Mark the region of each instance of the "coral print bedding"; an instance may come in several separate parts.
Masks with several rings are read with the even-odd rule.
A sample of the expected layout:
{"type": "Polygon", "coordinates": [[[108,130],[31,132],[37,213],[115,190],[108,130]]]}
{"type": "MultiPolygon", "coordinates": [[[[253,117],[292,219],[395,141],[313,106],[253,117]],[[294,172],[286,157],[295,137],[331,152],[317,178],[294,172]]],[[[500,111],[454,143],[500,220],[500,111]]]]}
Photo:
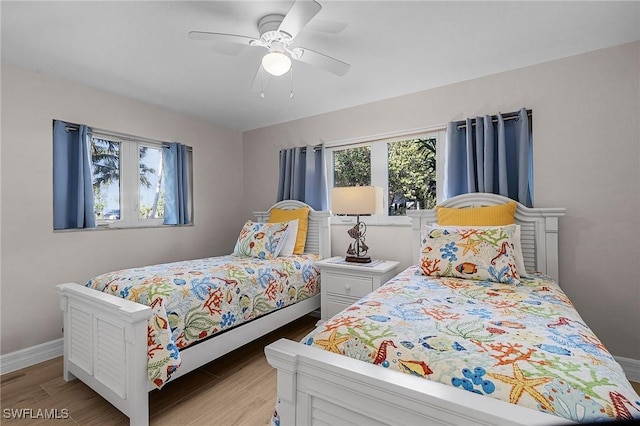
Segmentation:
{"type": "Polygon", "coordinates": [[[148,324],[148,375],[151,382],[159,389],[164,385],[181,363],[179,350],[207,337],[317,294],[319,290],[319,272],[313,265],[320,257],[312,254],[306,254],[265,260],[252,257],[225,256],[156,265],[107,273],[91,279],[85,286],[152,307],[153,314],[148,324]]]}
{"type": "Polygon", "coordinates": [[[472,392],[503,400],[579,422],[640,418],[640,399],[626,378],[620,366],[584,322],[558,285],[547,277],[537,274],[521,278],[518,285],[481,280],[424,276],[417,265],[409,268],[380,288],[326,322],[303,339],[303,343],[472,392]]]}

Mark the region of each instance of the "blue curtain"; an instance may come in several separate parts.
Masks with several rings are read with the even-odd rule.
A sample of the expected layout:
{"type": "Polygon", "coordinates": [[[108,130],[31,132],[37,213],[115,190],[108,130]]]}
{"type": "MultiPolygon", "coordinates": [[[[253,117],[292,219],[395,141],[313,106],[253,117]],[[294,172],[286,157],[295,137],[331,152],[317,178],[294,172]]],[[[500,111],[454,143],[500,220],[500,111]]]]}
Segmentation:
{"type": "Polygon", "coordinates": [[[303,201],[316,210],[326,210],[328,205],[326,174],[324,163],[324,148],[308,146],[280,150],[279,165],[279,179],[277,195],[277,201],[288,199],[303,201]]]}
{"type": "Polygon", "coordinates": [[[169,225],[181,225],[191,223],[189,212],[189,202],[187,152],[187,146],[179,143],[171,143],[163,146],[163,174],[165,193],[164,224],[169,225]]]}
{"type": "Polygon", "coordinates": [[[448,123],[443,190],[445,199],[461,194],[475,192],[494,193],[508,197],[530,207],[533,205],[533,183],[531,118],[523,107],[519,112],[480,117],[448,123]]]}
{"type": "Polygon", "coordinates": [[[92,183],[93,179],[91,165],[91,129],[85,125],[77,125],[58,120],[53,120],[53,191],[54,229],[92,228],[96,226],[92,183]]]}

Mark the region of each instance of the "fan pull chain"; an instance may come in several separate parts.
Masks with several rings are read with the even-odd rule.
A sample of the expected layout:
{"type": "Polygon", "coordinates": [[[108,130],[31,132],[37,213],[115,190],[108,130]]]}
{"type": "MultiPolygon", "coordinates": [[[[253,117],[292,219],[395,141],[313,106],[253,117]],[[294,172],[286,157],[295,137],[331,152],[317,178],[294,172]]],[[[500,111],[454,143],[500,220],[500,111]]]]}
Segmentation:
{"type": "Polygon", "coordinates": [[[292,64],[290,71],[290,94],[289,98],[292,99],[293,99],[294,95],[293,88],[293,66],[292,64]]]}
{"type": "Polygon", "coordinates": [[[264,90],[264,69],[262,65],[260,66],[261,82],[261,90],[260,97],[261,99],[265,99],[264,90]]]}

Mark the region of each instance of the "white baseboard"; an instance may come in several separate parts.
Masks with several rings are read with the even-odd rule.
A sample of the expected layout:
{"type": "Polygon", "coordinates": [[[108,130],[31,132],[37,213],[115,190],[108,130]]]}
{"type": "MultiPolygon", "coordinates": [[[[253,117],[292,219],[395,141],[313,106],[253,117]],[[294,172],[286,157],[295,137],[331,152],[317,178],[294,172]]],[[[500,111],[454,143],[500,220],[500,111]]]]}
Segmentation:
{"type": "MultiPolygon", "coordinates": [[[[63,355],[63,338],[55,340],[11,353],[0,356],[0,374],[5,374],[43,362],[63,355]]],[[[622,367],[628,380],[640,383],[640,360],[614,356],[616,360],[622,367]]]]}
{"type": "Polygon", "coordinates": [[[622,367],[628,380],[640,383],[640,360],[632,359],[621,357],[613,356],[616,360],[622,367]]]}
{"type": "Polygon", "coordinates": [[[63,355],[63,338],[55,340],[0,356],[0,374],[5,374],[43,362],[63,355]]]}

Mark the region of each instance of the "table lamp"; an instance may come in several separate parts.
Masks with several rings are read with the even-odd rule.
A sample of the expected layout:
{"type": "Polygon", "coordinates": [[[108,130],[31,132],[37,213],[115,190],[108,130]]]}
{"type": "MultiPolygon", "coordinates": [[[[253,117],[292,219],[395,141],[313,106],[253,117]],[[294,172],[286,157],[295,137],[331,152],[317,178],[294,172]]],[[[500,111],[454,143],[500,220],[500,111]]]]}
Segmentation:
{"type": "Polygon", "coordinates": [[[366,224],[360,221],[360,215],[369,215],[382,212],[382,188],[371,186],[355,186],[353,187],[333,187],[331,195],[331,209],[334,214],[352,215],[356,216],[356,225],[348,230],[348,235],[355,240],[348,248],[346,253],[345,260],[349,262],[363,263],[367,263],[371,262],[371,258],[367,254],[369,247],[365,244],[366,224]]]}

